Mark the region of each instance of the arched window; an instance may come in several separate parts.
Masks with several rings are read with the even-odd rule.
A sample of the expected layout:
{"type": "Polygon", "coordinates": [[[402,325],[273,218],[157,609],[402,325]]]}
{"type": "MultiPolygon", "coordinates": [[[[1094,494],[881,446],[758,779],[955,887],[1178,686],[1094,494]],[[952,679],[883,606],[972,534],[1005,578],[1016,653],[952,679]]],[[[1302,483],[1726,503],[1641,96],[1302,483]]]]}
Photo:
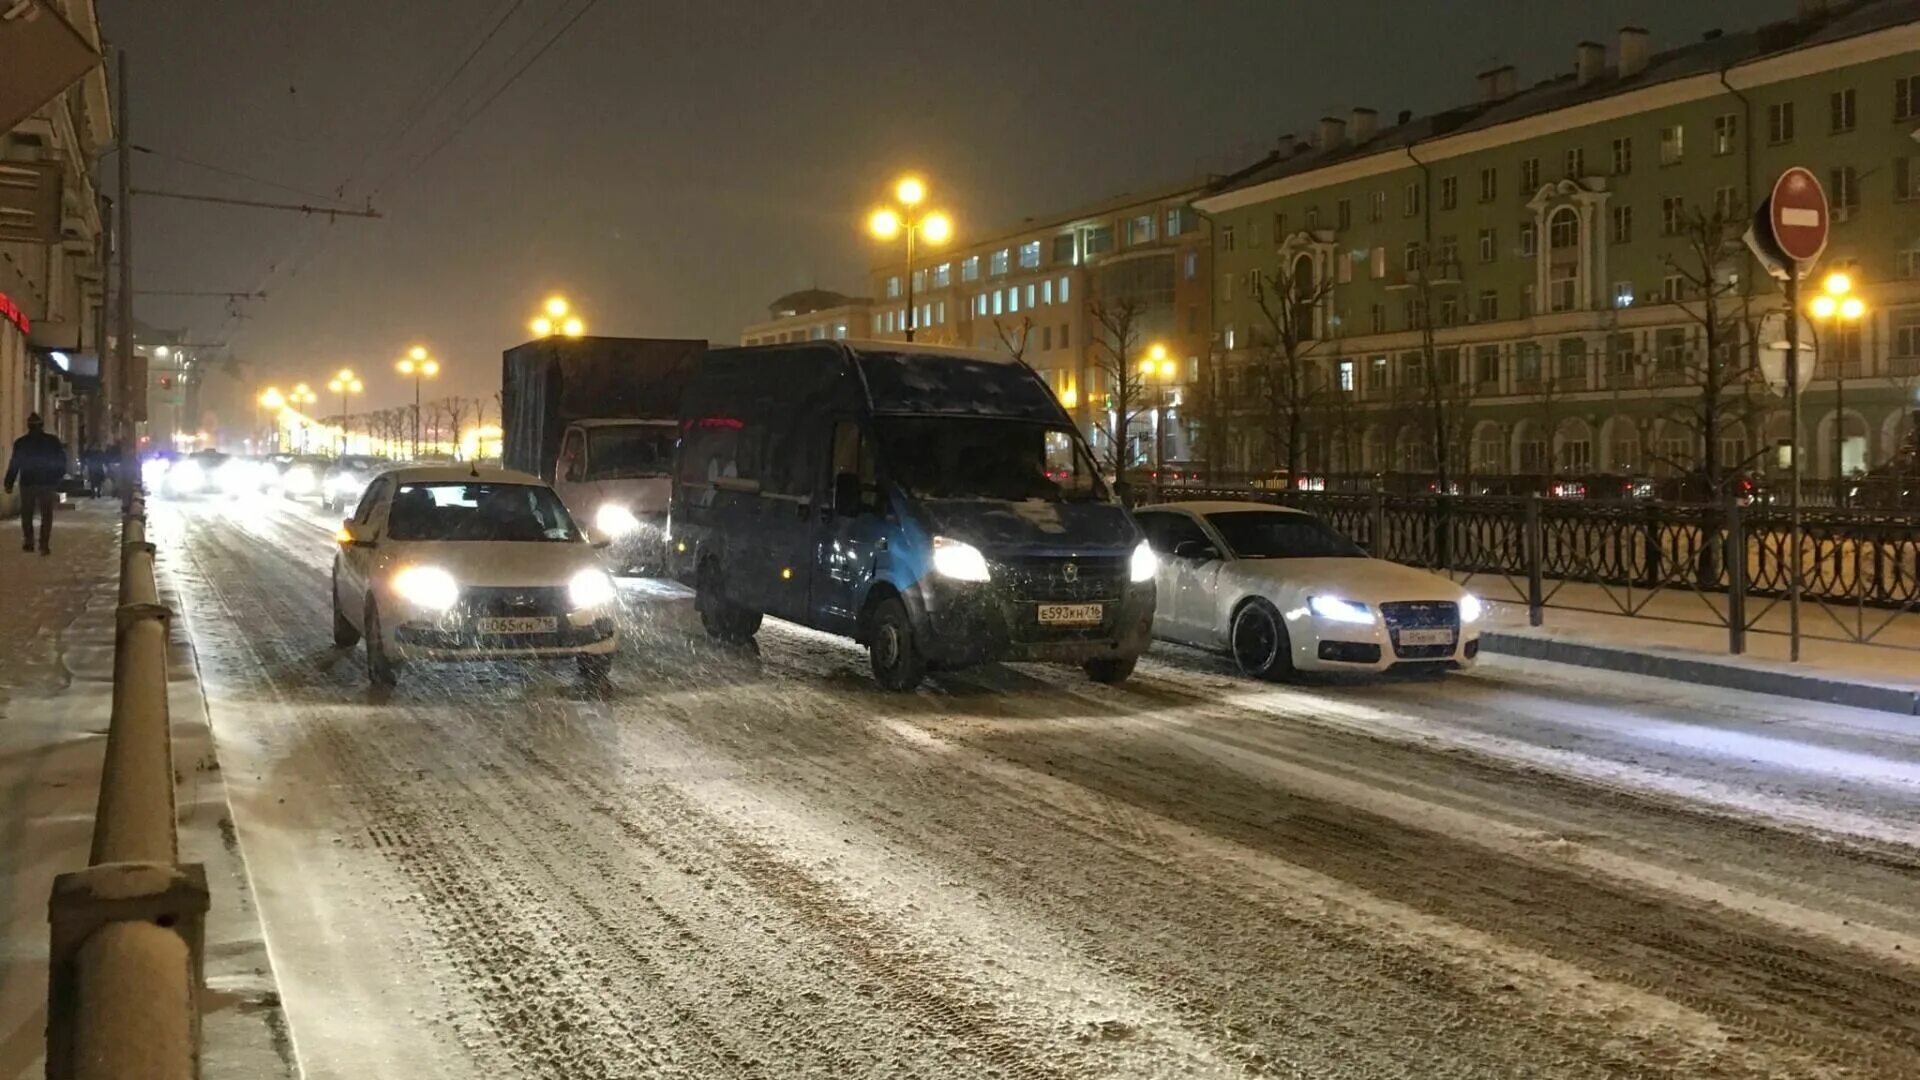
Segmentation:
{"type": "Polygon", "coordinates": [[[1555,312],[1574,310],[1577,304],[1580,257],[1580,227],[1579,214],[1573,207],[1564,206],[1552,211],[1548,219],[1549,252],[1548,283],[1549,310],[1555,312]]]}

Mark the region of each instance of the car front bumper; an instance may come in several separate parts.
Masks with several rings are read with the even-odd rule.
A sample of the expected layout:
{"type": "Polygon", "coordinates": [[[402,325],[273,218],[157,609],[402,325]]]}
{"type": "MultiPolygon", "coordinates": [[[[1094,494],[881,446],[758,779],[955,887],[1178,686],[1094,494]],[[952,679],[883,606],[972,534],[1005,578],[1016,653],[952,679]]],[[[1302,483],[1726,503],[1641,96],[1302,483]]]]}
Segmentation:
{"type": "Polygon", "coordinates": [[[1446,645],[1401,645],[1398,632],[1378,622],[1372,625],[1342,624],[1305,615],[1289,621],[1287,628],[1295,669],[1306,671],[1383,672],[1395,669],[1429,666],[1470,667],[1477,661],[1479,650],[1479,626],[1471,624],[1454,627],[1453,641],[1446,645]]]}
{"type": "Polygon", "coordinates": [[[433,661],[442,660],[531,659],[610,654],[618,649],[619,631],[612,614],[576,613],[560,617],[554,632],[513,634],[479,634],[472,618],[457,614],[441,616],[415,615],[393,627],[388,648],[397,659],[433,661]]]}

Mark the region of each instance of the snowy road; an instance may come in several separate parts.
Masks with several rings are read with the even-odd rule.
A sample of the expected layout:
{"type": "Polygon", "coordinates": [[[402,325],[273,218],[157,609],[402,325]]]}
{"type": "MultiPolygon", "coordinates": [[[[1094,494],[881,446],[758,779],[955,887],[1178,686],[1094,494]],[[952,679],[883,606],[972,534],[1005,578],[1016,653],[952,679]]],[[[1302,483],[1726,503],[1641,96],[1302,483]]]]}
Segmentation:
{"type": "Polygon", "coordinates": [[[877,692],[852,646],[769,622],[756,655],[709,646],[677,589],[639,588],[611,694],[592,696],[565,670],[411,669],[389,701],[370,696],[359,655],[329,646],[326,522],[289,508],[254,516],[198,507],[156,511],[155,531],[182,592],[297,1051],[310,1077],[1603,1077],[1920,1076],[1920,735],[1913,720],[1509,661],[1437,681],[1265,688],[1194,652],[1157,650],[1126,687],[1099,687],[1066,670],[1003,666],[942,678],[912,697],[877,692]]]}

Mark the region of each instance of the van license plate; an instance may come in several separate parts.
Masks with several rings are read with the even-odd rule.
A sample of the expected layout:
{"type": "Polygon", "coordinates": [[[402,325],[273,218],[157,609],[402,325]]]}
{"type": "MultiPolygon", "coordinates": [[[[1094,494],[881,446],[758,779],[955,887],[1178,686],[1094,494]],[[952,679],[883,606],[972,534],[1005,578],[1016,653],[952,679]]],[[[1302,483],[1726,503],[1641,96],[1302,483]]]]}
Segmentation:
{"type": "Polygon", "coordinates": [[[481,618],[476,621],[476,629],[479,634],[490,635],[552,633],[557,630],[557,617],[503,617],[481,618]]]}
{"type": "Polygon", "coordinates": [[[1442,645],[1451,646],[1454,642],[1454,632],[1450,629],[1408,629],[1399,631],[1399,644],[1406,646],[1431,646],[1442,645]]]}
{"type": "Polygon", "coordinates": [[[1103,621],[1103,604],[1042,604],[1038,606],[1038,623],[1045,625],[1096,625],[1103,621]]]}

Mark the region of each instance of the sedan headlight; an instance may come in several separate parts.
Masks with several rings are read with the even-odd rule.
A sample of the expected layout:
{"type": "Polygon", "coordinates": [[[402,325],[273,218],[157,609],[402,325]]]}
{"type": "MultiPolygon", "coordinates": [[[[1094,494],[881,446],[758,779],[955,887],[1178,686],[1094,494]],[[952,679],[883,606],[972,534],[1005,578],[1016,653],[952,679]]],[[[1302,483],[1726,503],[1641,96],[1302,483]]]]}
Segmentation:
{"type": "Polygon", "coordinates": [[[1484,604],[1476,595],[1468,594],[1462,597],[1458,603],[1458,611],[1462,624],[1476,623],[1484,613],[1484,604]]]}
{"type": "Polygon", "coordinates": [[[569,581],[569,597],[575,610],[599,608],[612,603],[616,596],[616,587],[611,577],[604,571],[597,568],[587,568],[576,573],[569,581]]]}
{"type": "Polygon", "coordinates": [[[1308,606],[1315,616],[1332,622],[1370,625],[1374,623],[1374,615],[1366,605],[1352,602],[1330,595],[1317,595],[1310,598],[1308,606]]]}
{"type": "Polygon", "coordinates": [[[312,492],[316,482],[315,474],[309,467],[297,466],[288,470],[283,479],[283,487],[289,493],[295,495],[304,495],[312,492]]]}
{"type": "Polygon", "coordinates": [[[990,580],[989,566],[982,552],[972,545],[962,541],[936,536],[933,541],[933,565],[936,572],[943,576],[957,581],[982,582],[990,580]]]}
{"type": "Polygon", "coordinates": [[[186,460],[178,463],[167,473],[167,482],[170,489],[182,493],[197,493],[204,487],[206,479],[204,469],[194,461],[186,460]]]}
{"type": "Polygon", "coordinates": [[[421,608],[434,611],[446,611],[457,603],[459,596],[459,586],[451,574],[439,568],[423,566],[410,566],[401,569],[392,579],[394,592],[407,601],[421,608]]]}
{"type": "Polygon", "coordinates": [[[595,531],[610,538],[618,538],[638,531],[643,523],[626,507],[613,503],[602,503],[595,513],[595,531]]]}
{"type": "Polygon", "coordinates": [[[1158,567],[1158,560],[1149,543],[1143,541],[1133,551],[1130,563],[1130,580],[1135,583],[1149,581],[1155,577],[1158,567]]]}

